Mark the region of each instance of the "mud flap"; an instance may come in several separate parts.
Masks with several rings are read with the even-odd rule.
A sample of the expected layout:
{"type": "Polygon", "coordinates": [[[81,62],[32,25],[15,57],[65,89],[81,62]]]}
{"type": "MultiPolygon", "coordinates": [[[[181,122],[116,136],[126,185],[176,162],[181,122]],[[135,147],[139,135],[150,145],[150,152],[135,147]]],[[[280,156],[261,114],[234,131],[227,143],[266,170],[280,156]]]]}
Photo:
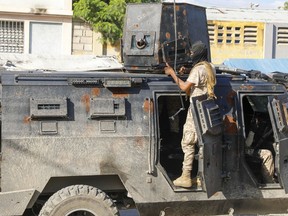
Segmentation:
{"type": "Polygon", "coordinates": [[[199,153],[199,160],[198,175],[201,176],[203,189],[207,192],[207,196],[210,197],[216,192],[221,190],[222,178],[221,179],[222,169],[222,127],[223,123],[222,120],[222,116],[219,108],[215,101],[211,99],[206,99],[206,96],[202,96],[198,97],[193,97],[193,102],[191,107],[194,120],[198,137],[199,153]]]}
{"type": "Polygon", "coordinates": [[[276,171],[279,179],[278,179],[281,185],[284,189],[286,194],[288,191],[288,123],[287,125],[288,119],[288,98],[287,94],[283,94],[285,95],[271,96],[269,98],[268,109],[272,126],[274,133],[275,142],[279,144],[276,150],[275,165],[276,171]]]}
{"type": "Polygon", "coordinates": [[[26,190],[7,192],[1,192],[0,195],[0,216],[19,216],[23,215],[24,212],[33,196],[36,190],[32,189],[30,190],[26,190]]]}

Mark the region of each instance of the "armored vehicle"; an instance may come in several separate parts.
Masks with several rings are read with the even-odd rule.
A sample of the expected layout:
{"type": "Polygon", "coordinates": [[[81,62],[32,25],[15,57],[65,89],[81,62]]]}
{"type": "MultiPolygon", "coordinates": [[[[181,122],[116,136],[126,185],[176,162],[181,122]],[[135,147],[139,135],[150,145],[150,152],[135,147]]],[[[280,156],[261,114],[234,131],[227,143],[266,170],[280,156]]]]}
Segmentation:
{"type": "MultiPolygon", "coordinates": [[[[196,96],[191,104],[170,77],[163,74],[163,63],[168,62],[176,68],[181,65],[190,66],[190,47],[193,42],[201,40],[209,46],[205,8],[187,4],[162,3],[162,4],[136,4],[128,5],[123,38],[123,56],[124,66],[122,70],[108,70],[75,72],[33,71],[7,71],[2,73],[1,80],[2,85],[1,172],[0,216],[13,216],[17,215],[68,216],[83,215],[112,216],[119,215],[121,209],[136,207],[141,216],[222,215],[287,214],[288,190],[288,145],[287,141],[288,121],[288,102],[285,81],[285,74],[278,73],[270,77],[254,71],[217,67],[217,84],[215,88],[216,100],[196,96]],[[190,188],[175,187],[172,182],[181,172],[183,156],[180,144],[183,126],[188,108],[192,110],[197,127],[198,141],[192,176],[199,181],[190,188]],[[270,144],[275,166],[274,178],[272,182],[266,182],[260,169],[263,162],[249,153],[246,143],[249,132],[253,126],[254,118],[260,112],[272,129],[272,133],[263,133],[259,138],[270,144]]],[[[186,79],[188,74],[184,74],[181,79],[186,79]]]]}

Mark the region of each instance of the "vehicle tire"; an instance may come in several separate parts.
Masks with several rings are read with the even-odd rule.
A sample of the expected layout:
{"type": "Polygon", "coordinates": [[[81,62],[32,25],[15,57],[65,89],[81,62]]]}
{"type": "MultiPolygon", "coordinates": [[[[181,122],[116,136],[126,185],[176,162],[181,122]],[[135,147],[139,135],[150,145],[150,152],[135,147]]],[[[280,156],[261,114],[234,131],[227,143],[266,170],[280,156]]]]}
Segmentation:
{"type": "Polygon", "coordinates": [[[106,195],[103,191],[94,187],[85,185],[72,185],[74,186],[69,186],[60,190],[51,196],[44,205],[40,211],[39,216],[119,216],[119,212],[116,206],[113,202],[110,197],[106,195]]]}

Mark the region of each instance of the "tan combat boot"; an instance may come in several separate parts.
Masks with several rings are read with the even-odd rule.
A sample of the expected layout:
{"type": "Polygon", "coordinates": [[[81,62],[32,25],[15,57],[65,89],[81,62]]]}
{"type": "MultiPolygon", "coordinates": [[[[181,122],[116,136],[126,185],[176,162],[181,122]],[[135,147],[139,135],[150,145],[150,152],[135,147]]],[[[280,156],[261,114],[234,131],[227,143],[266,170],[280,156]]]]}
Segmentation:
{"type": "Polygon", "coordinates": [[[175,186],[187,188],[192,187],[191,171],[189,170],[184,170],[183,169],[182,174],[180,177],[173,181],[173,183],[175,186]]]}

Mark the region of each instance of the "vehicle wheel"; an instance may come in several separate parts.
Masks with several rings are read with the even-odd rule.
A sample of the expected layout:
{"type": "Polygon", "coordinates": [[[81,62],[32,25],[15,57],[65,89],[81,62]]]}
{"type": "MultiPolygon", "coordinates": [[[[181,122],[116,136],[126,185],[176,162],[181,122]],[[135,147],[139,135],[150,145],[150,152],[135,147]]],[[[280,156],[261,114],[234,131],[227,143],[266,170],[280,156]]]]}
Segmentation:
{"type": "Polygon", "coordinates": [[[117,208],[111,199],[101,190],[91,186],[83,185],[72,185],[74,186],[69,186],[60,190],[50,197],[40,211],[39,216],[119,216],[119,212],[117,208]]]}

